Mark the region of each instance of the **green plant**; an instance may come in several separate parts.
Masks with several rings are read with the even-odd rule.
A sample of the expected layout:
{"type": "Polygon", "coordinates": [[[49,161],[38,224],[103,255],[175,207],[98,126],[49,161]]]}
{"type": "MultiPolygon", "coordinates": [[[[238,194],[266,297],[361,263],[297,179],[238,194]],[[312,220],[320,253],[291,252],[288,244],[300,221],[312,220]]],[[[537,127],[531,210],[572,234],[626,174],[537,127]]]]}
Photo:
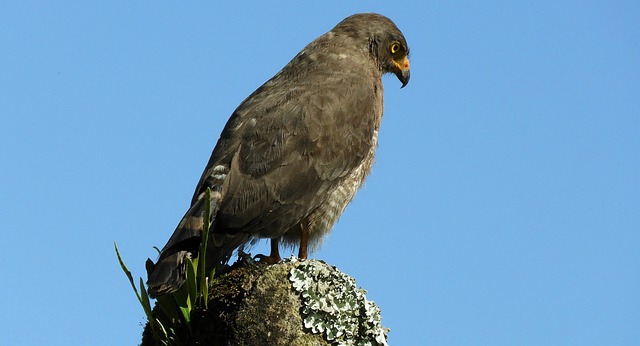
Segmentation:
{"type": "Polygon", "coordinates": [[[118,260],[130,283],[145,313],[155,340],[162,345],[176,345],[187,344],[188,340],[181,339],[177,335],[184,335],[191,336],[192,326],[192,314],[196,308],[207,309],[210,278],[214,275],[213,271],[207,272],[206,263],[206,251],[209,231],[211,224],[211,191],[207,188],[205,200],[203,232],[200,246],[197,256],[193,258],[186,258],[186,277],[185,282],[180,289],[172,293],[158,298],[156,302],[156,308],[152,309],[150,298],[141,277],[139,281],[139,291],[134,282],[133,277],[123,260],[114,241],[114,246],[118,260]],[[188,333],[178,333],[177,329],[186,329],[188,333]]]}

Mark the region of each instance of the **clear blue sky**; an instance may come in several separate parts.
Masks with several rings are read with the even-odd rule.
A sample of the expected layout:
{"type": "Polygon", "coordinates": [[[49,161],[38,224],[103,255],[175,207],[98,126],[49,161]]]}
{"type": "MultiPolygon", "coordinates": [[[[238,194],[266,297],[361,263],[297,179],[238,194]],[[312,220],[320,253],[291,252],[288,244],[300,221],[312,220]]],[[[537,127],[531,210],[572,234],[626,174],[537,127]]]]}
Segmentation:
{"type": "Polygon", "coordinates": [[[144,316],[113,254],[115,240],[135,276],[144,276],[144,260],[156,256],[152,246],[163,246],[187,207],[194,188],[227,117],[244,98],[288,62],[302,47],[352,13],[373,11],[390,16],[404,32],[411,48],[412,80],[402,91],[395,77],[386,77],[385,109],[376,164],[369,179],[316,256],[354,276],[380,306],[391,345],[631,345],[640,342],[640,9],[637,1],[450,2],[270,2],[203,2],[111,1],[96,5],[83,1],[8,1],[0,5],[0,237],[2,265],[0,345],[134,345],[139,342],[144,316]]]}

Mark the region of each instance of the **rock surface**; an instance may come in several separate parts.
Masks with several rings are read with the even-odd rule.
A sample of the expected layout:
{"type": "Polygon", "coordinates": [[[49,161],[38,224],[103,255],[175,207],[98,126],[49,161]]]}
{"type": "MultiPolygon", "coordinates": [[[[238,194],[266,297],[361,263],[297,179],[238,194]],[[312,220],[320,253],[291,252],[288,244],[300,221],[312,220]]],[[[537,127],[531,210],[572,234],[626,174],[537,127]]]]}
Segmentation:
{"type": "MultiPolygon", "coordinates": [[[[254,264],[245,264],[215,278],[211,285],[208,310],[196,309],[192,315],[191,345],[236,345],[240,346],[271,345],[275,346],[284,345],[304,346],[313,345],[386,345],[386,329],[381,326],[379,308],[365,297],[366,292],[356,287],[354,279],[322,261],[291,258],[274,265],[254,264]]],[[[156,345],[147,326],[143,335],[142,345],[156,345]]]]}

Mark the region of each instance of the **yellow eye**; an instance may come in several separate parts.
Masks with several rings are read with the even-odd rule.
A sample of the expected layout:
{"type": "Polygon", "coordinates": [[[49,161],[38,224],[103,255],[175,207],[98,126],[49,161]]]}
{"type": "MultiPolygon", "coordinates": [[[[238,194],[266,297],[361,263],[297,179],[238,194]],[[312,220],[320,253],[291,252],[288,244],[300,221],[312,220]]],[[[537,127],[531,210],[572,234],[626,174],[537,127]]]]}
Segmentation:
{"type": "Polygon", "coordinates": [[[400,44],[396,41],[397,42],[393,42],[390,46],[390,50],[392,54],[393,54],[397,53],[400,49],[401,48],[400,44]]]}

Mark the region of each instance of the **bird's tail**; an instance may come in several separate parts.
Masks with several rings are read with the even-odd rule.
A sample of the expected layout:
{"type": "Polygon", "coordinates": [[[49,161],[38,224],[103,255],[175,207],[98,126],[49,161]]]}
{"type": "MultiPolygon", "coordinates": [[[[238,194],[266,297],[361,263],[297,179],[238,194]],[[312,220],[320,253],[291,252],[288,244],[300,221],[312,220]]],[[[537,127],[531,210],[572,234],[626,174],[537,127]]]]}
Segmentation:
{"type": "MultiPolygon", "coordinates": [[[[186,279],[186,266],[185,257],[197,257],[201,242],[204,223],[204,209],[206,198],[203,192],[185,215],[178,225],[172,236],[162,250],[156,263],[148,258],[146,265],[148,276],[147,284],[149,295],[154,298],[171,293],[179,289],[186,279]]],[[[211,225],[209,235],[209,241],[207,245],[207,268],[210,269],[228,261],[234,250],[247,241],[249,237],[245,233],[227,234],[215,234],[215,216],[219,209],[221,196],[218,191],[212,191],[211,196],[211,225]]]]}

